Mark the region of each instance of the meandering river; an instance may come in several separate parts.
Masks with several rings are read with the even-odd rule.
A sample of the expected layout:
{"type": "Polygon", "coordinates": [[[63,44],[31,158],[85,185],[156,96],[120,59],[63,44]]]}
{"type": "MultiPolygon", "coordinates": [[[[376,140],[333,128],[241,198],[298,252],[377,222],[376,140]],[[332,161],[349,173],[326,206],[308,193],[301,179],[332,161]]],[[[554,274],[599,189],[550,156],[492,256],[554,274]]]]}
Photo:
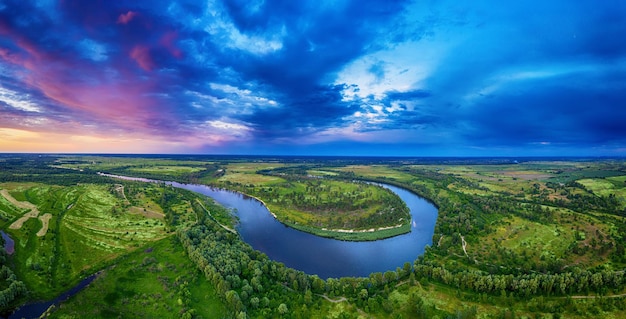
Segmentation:
{"type": "MultiPolygon", "coordinates": [[[[260,201],[237,192],[209,187],[205,185],[185,184],[174,182],[164,182],[166,184],[196,192],[211,197],[224,206],[235,211],[240,220],[237,230],[243,239],[254,248],[265,253],[272,259],[283,263],[287,266],[311,274],[315,274],[325,279],[350,276],[357,277],[365,277],[374,272],[383,272],[401,267],[406,262],[412,263],[424,250],[426,246],[431,244],[438,210],[428,201],[404,189],[386,184],[377,184],[397,194],[409,206],[411,217],[411,233],[376,241],[360,242],[343,241],[320,237],[285,226],[273,217],[268,210],[260,201]]],[[[9,318],[38,317],[50,306],[63,301],[87,286],[98,275],[96,274],[85,279],[80,283],[54,300],[25,305],[9,316],[9,318]]],[[[161,181],[106,174],[102,175],[128,180],[163,183],[161,181]]],[[[5,249],[12,250],[13,241],[2,231],[5,242],[5,249]]]]}
{"type": "MultiPolygon", "coordinates": [[[[260,201],[236,192],[202,185],[165,182],[166,184],[196,192],[211,197],[224,206],[233,209],[240,220],[237,230],[244,241],[256,249],[263,252],[272,259],[283,263],[287,266],[311,274],[315,274],[322,278],[336,278],[348,276],[365,277],[374,272],[383,272],[401,267],[406,262],[412,263],[424,250],[426,246],[431,244],[437,215],[437,208],[426,200],[405,189],[385,184],[378,184],[397,194],[409,207],[411,215],[411,233],[376,241],[362,242],[351,242],[320,237],[288,227],[276,220],[260,201]]],[[[162,182],[148,179],[102,174],[108,176],[124,179],[147,182],[162,182]]]]}

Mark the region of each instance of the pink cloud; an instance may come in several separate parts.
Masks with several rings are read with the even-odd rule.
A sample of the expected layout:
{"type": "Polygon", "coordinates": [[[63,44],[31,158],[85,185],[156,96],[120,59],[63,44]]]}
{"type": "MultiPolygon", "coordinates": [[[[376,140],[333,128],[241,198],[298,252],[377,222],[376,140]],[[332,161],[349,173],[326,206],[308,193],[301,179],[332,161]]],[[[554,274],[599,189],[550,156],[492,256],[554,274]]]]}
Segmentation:
{"type": "MultiPolygon", "coordinates": [[[[177,127],[177,120],[172,108],[157,95],[153,94],[160,81],[159,76],[147,77],[138,74],[124,64],[128,59],[118,60],[116,65],[105,68],[87,61],[71,59],[67,56],[48,53],[44,49],[0,22],[0,35],[16,44],[14,48],[0,48],[0,60],[5,62],[25,88],[38,91],[53,104],[59,105],[62,109],[45,109],[39,118],[25,117],[15,114],[2,114],[0,109],[0,127],[13,127],[17,129],[47,133],[54,132],[65,134],[92,136],[133,136],[139,139],[151,138],[155,141],[168,141],[177,145],[183,145],[193,134],[184,128],[177,127]],[[155,123],[168,123],[172,128],[166,132],[159,129],[155,123]],[[172,130],[181,130],[179,134],[172,134],[172,130]]],[[[158,42],[152,47],[148,44],[138,44],[131,48],[127,55],[144,70],[149,71],[156,67],[152,56],[156,46],[165,48],[174,56],[183,56],[175,45],[178,34],[174,32],[167,32],[160,37],[158,42]]],[[[42,139],[47,139],[48,135],[43,134],[42,139]]]]}
{"type": "Polygon", "coordinates": [[[6,49],[2,48],[0,48],[0,59],[4,60],[12,64],[20,64],[20,65],[24,63],[22,59],[20,57],[6,49]]]}
{"type": "Polygon", "coordinates": [[[182,58],[182,51],[175,45],[175,41],[178,37],[178,33],[175,31],[169,31],[164,34],[159,40],[159,44],[165,48],[169,51],[171,55],[179,59],[182,58]]]}
{"type": "Polygon", "coordinates": [[[138,15],[138,13],[133,11],[129,11],[126,13],[120,14],[117,20],[117,23],[120,24],[125,24],[129,23],[132,19],[138,15]]]}
{"type": "MultiPolygon", "coordinates": [[[[48,55],[34,44],[15,34],[7,33],[5,29],[0,32],[12,39],[19,48],[18,50],[0,49],[0,58],[11,65],[15,66],[24,85],[39,91],[46,97],[64,107],[66,111],[61,113],[70,112],[71,116],[80,121],[87,123],[97,123],[105,130],[117,128],[130,131],[145,130],[152,130],[151,124],[162,117],[153,109],[161,104],[148,94],[153,91],[154,78],[147,79],[143,78],[139,79],[133,74],[122,67],[118,68],[116,77],[111,78],[109,73],[97,66],[75,60],[64,60],[62,56],[56,56],[48,55]],[[75,70],[79,70],[90,81],[84,81],[76,77],[75,70]]],[[[154,66],[147,47],[137,46],[131,51],[131,56],[144,69],[149,70],[154,66]]]]}
{"type": "Polygon", "coordinates": [[[130,53],[130,57],[135,60],[140,67],[146,71],[150,71],[155,67],[154,63],[150,54],[150,50],[148,47],[141,45],[137,45],[132,48],[130,53]]]}

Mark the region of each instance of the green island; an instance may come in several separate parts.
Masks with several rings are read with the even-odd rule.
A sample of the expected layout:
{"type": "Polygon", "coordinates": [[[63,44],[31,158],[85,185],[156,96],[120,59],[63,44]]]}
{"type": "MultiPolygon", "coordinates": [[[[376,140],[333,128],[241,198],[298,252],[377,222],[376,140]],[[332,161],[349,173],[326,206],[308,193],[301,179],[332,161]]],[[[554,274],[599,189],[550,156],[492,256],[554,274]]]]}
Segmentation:
{"type": "Polygon", "coordinates": [[[263,170],[250,169],[249,164],[231,164],[221,171],[225,174],[210,184],[217,186],[236,190],[261,200],[278,220],[291,227],[321,236],[345,240],[376,240],[403,234],[410,231],[410,214],[407,206],[397,195],[382,187],[362,182],[355,181],[345,175],[330,171],[309,170],[308,167],[292,166],[277,168],[269,167],[263,170]]]}
{"type": "MultiPolygon", "coordinates": [[[[29,155],[5,154],[0,156],[0,229],[16,242],[12,255],[0,248],[0,311],[5,315],[26,302],[52,299],[91,275],[97,275],[90,285],[45,313],[47,318],[534,318],[626,318],[626,159],[515,159],[501,158],[437,159],[281,158],[277,157],[29,155]],[[389,271],[373,273],[366,277],[320,278],[275,262],[243,241],[232,229],[236,229],[237,217],[206,196],[162,184],[127,181],[97,175],[97,172],[209,185],[238,191],[261,199],[282,223],[320,235],[324,227],[334,237],[344,229],[357,230],[351,233],[387,237],[398,234],[378,234],[385,227],[401,231],[408,221],[406,206],[384,189],[364,182],[380,182],[405,188],[433,202],[439,211],[431,246],[416,260],[389,271]]],[[[347,240],[372,240],[376,238],[363,236],[347,240]]]]}

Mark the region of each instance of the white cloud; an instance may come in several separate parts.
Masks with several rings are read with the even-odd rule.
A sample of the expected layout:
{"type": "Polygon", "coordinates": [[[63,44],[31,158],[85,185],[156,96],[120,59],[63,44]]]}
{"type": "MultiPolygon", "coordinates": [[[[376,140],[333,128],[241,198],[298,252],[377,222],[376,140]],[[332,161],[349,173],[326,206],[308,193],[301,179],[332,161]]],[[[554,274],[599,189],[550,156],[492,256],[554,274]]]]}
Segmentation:
{"type": "Polygon", "coordinates": [[[1,87],[0,88],[0,101],[15,109],[30,112],[34,112],[41,113],[42,111],[40,107],[34,103],[30,102],[30,95],[26,94],[21,94],[11,90],[1,87]]]}
{"type": "Polygon", "coordinates": [[[213,97],[198,93],[196,95],[207,99],[216,104],[221,103],[227,103],[233,106],[262,107],[276,107],[280,104],[274,100],[255,94],[251,90],[238,88],[228,84],[210,83],[209,85],[211,89],[222,92],[227,94],[227,96],[219,99],[213,97]]]}
{"type": "Polygon", "coordinates": [[[344,92],[344,100],[348,101],[366,98],[372,96],[376,99],[383,99],[386,93],[391,91],[402,92],[418,89],[423,81],[428,78],[438,64],[441,57],[450,44],[446,42],[436,42],[427,40],[406,42],[393,47],[364,56],[347,65],[338,75],[335,84],[347,84],[348,86],[344,92]],[[381,70],[381,74],[373,74],[372,65],[381,70]],[[358,88],[355,93],[354,86],[358,88]]]}
{"type": "Polygon", "coordinates": [[[217,129],[227,131],[238,131],[240,132],[245,131],[249,131],[253,130],[249,127],[245,125],[234,123],[225,122],[220,120],[216,120],[212,121],[207,121],[206,123],[210,126],[217,129]]]}
{"type": "Polygon", "coordinates": [[[227,84],[209,83],[210,87],[215,90],[219,90],[226,93],[233,93],[242,96],[246,96],[251,94],[251,90],[243,89],[243,90],[233,86],[227,84]]]}

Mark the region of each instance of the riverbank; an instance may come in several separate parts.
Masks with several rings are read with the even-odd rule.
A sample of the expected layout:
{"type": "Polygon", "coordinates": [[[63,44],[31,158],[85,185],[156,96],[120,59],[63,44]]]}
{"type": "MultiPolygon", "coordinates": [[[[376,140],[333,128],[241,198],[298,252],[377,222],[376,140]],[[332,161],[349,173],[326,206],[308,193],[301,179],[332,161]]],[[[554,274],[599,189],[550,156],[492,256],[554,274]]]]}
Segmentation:
{"type": "MultiPolygon", "coordinates": [[[[322,228],[289,221],[279,214],[274,213],[270,206],[262,199],[256,196],[244,192],[240,190],[236,190],[207,185],[203,185],[207,187],[216,187],[226,191],[233,192],[260,202],[267,210],[275,220],[288,227],[317,236],[345,241],[373,241],[385,239],[409,233],[411,230],[410,218],[397,225],[381,227],[375,227],[367,229],[334,229],[322,228]]],[[[144,178],[125,176],[98,172],[98,175],[129,180],[133,180],[147,182],[165,183],[171,185],[178,182],[154,180],[144,178]]],[[[179,184],[182,185],[195,185],[193,184],[179,184]]]]}
{"type": "Polygon", "coordinates": [[[388,227],[374,228],[361,230],[357,229],[331,229],[321,228],[295,223],[286,221],[278,217],[263,200],[255,196],[238,191],[228,190],[238,193],[256,200],[262,204],[273,217],[277,221],[286,226],[321,237],[347,241],[373,241],[385,239],[409,233],[411,230],[410,220],[405,223],[388,227]]]}
{"type": "Polygon", "coordinates": [[[349,230],[341,229],[337,230],[311,227],[305,225],[285,223],[282,220],[281,223],[293,228],[313,234],[317,236],[347,241],[373,241],[385,239],[409,233],[411,231],[411,227],[410,223],[399,225],[391,228],[387,227],[377,229],[359,230],[349,230]]]}

